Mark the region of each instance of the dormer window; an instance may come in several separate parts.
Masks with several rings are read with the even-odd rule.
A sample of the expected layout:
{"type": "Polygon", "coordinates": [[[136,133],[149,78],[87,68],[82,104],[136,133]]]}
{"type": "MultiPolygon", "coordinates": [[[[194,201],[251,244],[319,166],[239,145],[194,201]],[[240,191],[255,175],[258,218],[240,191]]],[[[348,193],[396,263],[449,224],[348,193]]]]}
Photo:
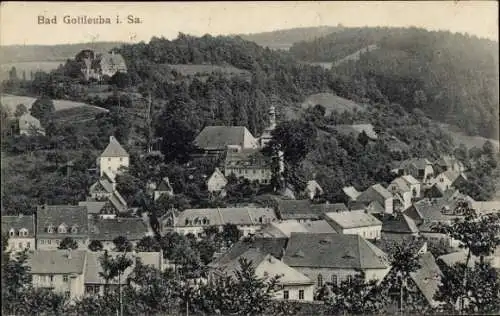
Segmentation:
{"type": "Polygon", "coordinates": [[[71,229],[71,233],[75,234],[78,233],[78,228],[75,226],[74,225],[71,229]]]}
{"type": "Polygon", "coordinates": [[[27,236],[28,234],[28,230],[24,228],[22,228],[21,230],[20,228],[19,235],[20,236],[27,236]]]}
{"type": "Polygon", "coordinates": [[[15,230],[14,229],[10,229],[9,234],[10,237],[13,237],[15,233],[15,230]]]}
{"type": "Polygon", "coordinates": [[[49,233],[53,233],[54,231],[54,230],[53,226],[48,226],[47,229],[48,234],[49,233]]]}
{"type": "Polygon", "coordinates": [[[203,218],[202,223],[204,225],[206,225],[208,223],[207,218],[203,218]]]}
{"type": "Polygon", "coordinates": [[[67,229],[65,225],[63,224],[61,224],[58,228],[58,233],[67,233],[67,229]]]}

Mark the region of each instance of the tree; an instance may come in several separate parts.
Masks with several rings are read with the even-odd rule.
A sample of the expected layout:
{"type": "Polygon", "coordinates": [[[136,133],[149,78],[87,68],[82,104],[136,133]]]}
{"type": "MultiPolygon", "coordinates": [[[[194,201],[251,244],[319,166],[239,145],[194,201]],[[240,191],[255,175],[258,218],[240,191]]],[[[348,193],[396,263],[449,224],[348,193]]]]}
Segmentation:
{"type": "Polygon", "coordinates": [[[113,240],[114,246],[115,244],[116,251],[121,252],[128,252],[132,251],[132,244],[126,237],[122,236],[118,236],[113,240]]]}
{"type": "Polygon", "coordinates": [[[272,139],[267,146],[271,149],[275,156],[279,150],[284,153],[285,160],[293,164],[296,164],[304,158],[312,147],[316,135],[316,131],[312,123],[299,121],[295,120],[296,121],[286,121],[277,126],[275,130],[272,131],[272,139]]]}
{"type": "Polygon", "coordinates": [[[357,140],[363,147],[364,149],[370,140],[368,136],[365,132],[364,129],[359,135],[357,140]]]}
{"type": "Polygon", "coordinates": [[[241,232],[235,224],[228,223],[223,226],[222,236],[224,241],[230,245],[236,243],[241,237],[241,232]]]}
{"type": "Polygon", "coordinates": [[[487,314],[498,313],[500,310],[500,285],[497,271],[488,263],[480,263],[476,262],[473,267],[466,267],[464,263],[457,263],[452,266],[442,265],[443,276],[438,290],[435,295],[434,299],[445,304],[440,308],[447,313],[453,313],[457,303],[461,298],[464,292],[466,293],[465,303],[462,311],[466,313],[474,313],[487,314]],[[463,274],[466,269],[469,280],[464,290],[463,274]]]}
{"type": "Polygon", "coordinates": [[[467,253],[465,264],[463,268],[463,274],[461,292],[459,298],[459,310],[462,311],[464,307],[464,299],[469,294],[465,291],[468,287],[469,270],[467,268],[472,255],[479,257],[481,263],[484,263],[484,257],[490,255],[500,243],[500,215],[493,213],[482,215],[478,215],[475,210],[470,207],[467,201],[459,201],[454,212],[463,216],[455,218],[451,224],[445,224],[441,223],[431,226],[434,231],[447,234],[449,237],[461,242],[460,247],[466,249],[467,253]]]}
{"type": "Polygon", "coordinates": [[[330,313],[335,315],[347,313],[351,315],[378,314],[376,313],[384,314],[386,313],[385,308],[388,303],[388,299],[381,287],[378,285],[376,280],[373,280],[366,282],[364,273],[360,272],[350,279],[344,280],[339,285],[333,284],[331,290],[326,290],[323,297],[324,302],[330,307],[330,313]]]}
{"type": "Polygon", "coordinates": [[[227,277],[220,278],[216,278],[207,284],[200,287],[199,292],[194,301],[194,305],[203,312],[209,314],[234,315],[256,315],[271,314],[273,306],[273,299],[274,293],[278,290],[279,276],[275,276],[268,278],[258,278],[255,272],[252,262],[240,257],[239,263],[239,267],[235,272],[235,276],[231,275],[227,277]]]}
{"type": "Polygon", "coordinates": [[[31,276],[29,272],[30,267],[26,265],[27,256],[27,252],[25,251],[18,253],[13,257],[11,257],[11,253],[7,251],[8,239],[8,235],[2,233],[2,303],[2,311],[9,313],[22,312],[22,303],[19,299],[27,286],[31,284],[31,276]]]}
{"type": "Polygon", "coordinates": [[[54,104],[52,100],[46,96],[42,96],[42,97],[36,100],[31,107],[30,112],[31,110],[31,115],[43,121],[47,121],[55,111],[55,109],[54,104]]]}
{"type": "Polygon", "coordinates": [[[25,105],[23,104],[18,104],[16,107],[16,109],[14,115],[17,119],[18,118],[20,117],[28,111],[25,105]]]}
{"type": "Polygon", "coordinates": [[[155,238],[151,236],[145,236],[147,237],[143,237],[137,244],[136,247],[136,251],[141,252],[158,252],[161,250],[161,246],[155,238]]]}
{"type": "Polygon", "coordinates": [[[101,241],[97,240],[92,240],[89,244],[88,248],[92,251],[95,252],[104,250],[103,249],[103,245],[101,241]]]}
{"type": "Polygon", "coordinates": [[[75,240],[70,237],[65,237],[60,243],[58,249],[72,249],[74,250],[78,248],[78,244],[75,240]]]}

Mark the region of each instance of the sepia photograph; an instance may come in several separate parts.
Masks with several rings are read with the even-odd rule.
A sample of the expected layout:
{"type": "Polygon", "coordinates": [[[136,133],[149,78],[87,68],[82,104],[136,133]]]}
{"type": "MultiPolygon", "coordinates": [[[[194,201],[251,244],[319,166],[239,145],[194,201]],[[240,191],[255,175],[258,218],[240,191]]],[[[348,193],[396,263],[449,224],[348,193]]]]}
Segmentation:
{"type": "Polygon", "coordinates": [[[451,315],[500,315],[500,201],[498,1],[397,1],[55,2],[6,1],[0,4],[1,228],[2,239],[1,314],[9,316],[175,316],[240,315],[244,316],[451,315]]]}

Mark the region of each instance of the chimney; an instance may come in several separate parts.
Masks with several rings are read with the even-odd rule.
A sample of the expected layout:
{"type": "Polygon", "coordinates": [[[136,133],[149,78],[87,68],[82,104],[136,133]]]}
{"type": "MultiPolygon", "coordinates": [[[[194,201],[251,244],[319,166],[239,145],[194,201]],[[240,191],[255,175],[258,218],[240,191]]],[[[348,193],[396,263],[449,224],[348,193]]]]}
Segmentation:
{"type": "Polygon", "coordinates": [[[110,143],[111,142],[114,140],[114,136],[110,136],[109,139],[110,143]]]}

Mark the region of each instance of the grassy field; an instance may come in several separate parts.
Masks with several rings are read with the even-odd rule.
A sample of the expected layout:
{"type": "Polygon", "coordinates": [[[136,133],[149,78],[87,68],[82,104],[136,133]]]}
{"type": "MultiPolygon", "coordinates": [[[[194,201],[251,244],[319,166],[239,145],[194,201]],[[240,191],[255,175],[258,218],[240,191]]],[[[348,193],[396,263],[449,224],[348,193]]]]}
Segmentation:
{"type": "MultiPolygon", "coordinates": [[[[23,96],[15,96],[13,95],[3,94],[0,96],[0,100],[3,106],[7,108],[13,113],[15,111],[17,104],[23,104],[29,109],[34,102],[35,102],[36,98],[23,96]]],[[[88,105],[85,103],[66,100],[53,100],[55,109],[55,111],[67,110],[68,109],[83,107],[92,107],[98,109],[102,111],[108,111],[105,109],[88,105]]]]}
{"type": "Polygon", "coordinates": [[[463,144],[469,149],[475,147],[481,148],[487,140],[491,141],[495,145],[498,151],[499,147],[499,143],[498,140],[490,139],[479,136],[469,136],[460,131],[453,127],[443,123],[440,124],[441,128],[450,134],[454,140],[457,145],[463,144]]]}
{"type": "Polygon", "coordinates": [[[319,93],[309,96],[301,105],[302,110],[319,104],[325,107],[326,115],[328,115],[334,110],[341,112],[348,111],[352,111],[355,109],[360,110],[364,110],[365,107],[362,105],[352,101],[335,95],[331,93],[319,93]]]}
{"type": "Polygon", "coordinates": [[[25,62],[3,63],[0,66],[0,80],[8,79],[9,73],[12,67],[16,67],[17,75],[21,80],[23,77],[23,72],[25,73],[27,81],[31,79],[31,73],[35,73],[39,71],[49,72],[60,67],[58,66],[65,63],[64,59],[60,61],[37,61],[25,62]]]}
{"type": "Polygon", "coordinates": [[[98,107],[90,106],[82,106],[80,107],[75,107],[61,110],[57,111],[54,115],[55,120],[62,122],[82,122],[94,119],[96,115],[100,113],[107,112],[107,110],[98,107]]]}

